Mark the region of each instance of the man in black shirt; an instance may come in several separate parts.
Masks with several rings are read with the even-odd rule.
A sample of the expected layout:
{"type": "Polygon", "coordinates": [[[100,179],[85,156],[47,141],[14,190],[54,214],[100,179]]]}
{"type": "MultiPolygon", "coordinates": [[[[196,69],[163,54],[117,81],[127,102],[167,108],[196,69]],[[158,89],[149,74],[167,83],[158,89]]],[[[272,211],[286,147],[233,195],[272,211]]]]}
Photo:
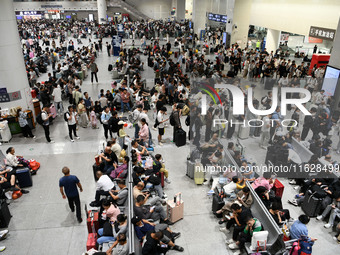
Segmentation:
{"type": "Polygon", "coordinates": [[[158,255],[164,253],[165,253],[169,250],[168,249],[167,247],[161,247],[166,245],[161,245],[160,241],[163,237],[163,233],[161,231],[153,233],[154,232],[151,232],[147,233],[146,238],[147,241],[145,243],[142,250],[142,254],[145,255],[158,255]]]}
{"type": "Polygon", "coordinates": [[[303,141],[305,140],[309,132],[313,127],[314,126],[315,114],[317,111],[315,107],[312,107],[310,111],[312,115],[306,115],[304,119],[303,130],[302,129],[301,140],[303,141]]]}
{"type": "Polygon", "coordinates": [[[165,235],[161,231],[155,232],[155,230],[150,230],[146,235],[146,241],[144,245],[142,250],[142,254],[152,255],[154,254],[156,255],[165,253],[170,249],[176,250],[177,251],[182,252],[184,251],[183,247],[178,246],[173,243],[173,240],[169,240],[169,238],[165,235]],[[164,243],[166,239],[167,243],[164,243]]]}
{"type": "Polygon", "coordinates": [[[237,240],[239,233],[243,231],[247,223],[247,219],[252,216],[250,209],[243,206],[241,207],[239,204],[235,203],[231,205],[231,209],[233,213],[233,214],[228,221],[226,225],[226,228],[228,232],[230,228],[233,224],[234,225],[233,238],[230,240],[227,241],[231,243],[234,241],[238,241],[237,240]]]}
{"type": "Polygon", "coordinates": [[[103,172],[109,175],[113,169],[114,170],[117,166],[118,162],[118,159],[116,155],[111,149],[108,145],[105,149],[104,153],[100,154],[99,157],[99,162],[102,166],[103,168],[103,172]]]}

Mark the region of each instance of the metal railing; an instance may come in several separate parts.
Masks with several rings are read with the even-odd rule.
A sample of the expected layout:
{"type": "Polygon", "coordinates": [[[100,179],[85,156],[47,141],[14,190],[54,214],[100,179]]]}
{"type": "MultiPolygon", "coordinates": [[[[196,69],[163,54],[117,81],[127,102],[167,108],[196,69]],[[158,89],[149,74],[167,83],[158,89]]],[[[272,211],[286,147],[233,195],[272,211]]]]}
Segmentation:
{"type": "MultiPolygon", "coordinates": [[[[128,216],[127,214],[128,222],[128,233],[129,239],[128,237],[129,254],[135,254],[135,241],[134,243],[135,231],[133,225],[131,222],[131,220],[133,216],[133,187],[132,168],[132,163],[130,159],[128,166],[128,179],[127,177],[128,183],[128,216]]],[[[129,141],[128,146],[127,152],[128,154],[131,150],[131,144],[129,141]]]]}

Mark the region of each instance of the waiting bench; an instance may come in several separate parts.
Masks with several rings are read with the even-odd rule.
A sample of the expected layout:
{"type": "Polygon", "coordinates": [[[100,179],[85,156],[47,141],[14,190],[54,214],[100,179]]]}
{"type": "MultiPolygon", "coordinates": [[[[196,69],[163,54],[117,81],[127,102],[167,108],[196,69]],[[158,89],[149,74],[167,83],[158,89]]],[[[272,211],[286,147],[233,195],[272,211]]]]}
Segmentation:
{"type": "MultiPolygon", "coordinates": [[[[264,229],[268,231],[267,249],[271,254],[275,254],[279,251],[285,249],[285,244],[283,240],[283,233],[282,231],[274,220],[265,206],[251,185],[247,180],[246,184],[250,191],[253,198],[253,203],[251,207],[251,210],[254,217],[260,220],[264,229]]],[[[250,250],[250,245],[246,245],[247,252],[249,253],[255,252],[250,250]]]]}

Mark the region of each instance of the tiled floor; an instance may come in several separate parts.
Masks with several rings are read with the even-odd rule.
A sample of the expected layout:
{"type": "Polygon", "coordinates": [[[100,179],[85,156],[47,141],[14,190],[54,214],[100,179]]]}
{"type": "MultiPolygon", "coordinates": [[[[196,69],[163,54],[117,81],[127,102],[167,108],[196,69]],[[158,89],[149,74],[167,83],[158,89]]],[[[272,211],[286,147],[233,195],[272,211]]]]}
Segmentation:
{"type": "MultiPolygon", "coordinates": [[[[51,136],[55,139],[56,144],[47,144],[41,126],[35,130],[36,140],[25,139],[20,136],[14,136],[9,145],[4,144],[0,147],[4,152],[8,146],[15,146],[18,155],[22,155],[28,159],[34,158],[41,163],[41,168],[37,175],[33,177],[34,186],[28,189],[30,193],[15,201],[12,201],[9,207],[13,217],[9,226],[10,236],[0,244],[8,246],[3,254],[18,255],[34,254],[39,255],[77,255],[82,254],[85,250],[87,231],[85,223],[78,224],[74,215],[70,212],[66,201],[62,199],[59,192],[58,181],[62,176],[61,169],[65,165],[71,169],[71,173],[78,176],[84,188],[84,192],[80,195],[82,206],[93,200],[95,187],[92,170],[95,155],[104,142],[103,129],[96,130],[80,128],[78,132],[81,139],[73,143],[68,140],[67,126],[61,115],[51,128],[51,136]]],[[[161,147],[157,146],[155,151],[163,155],[166,166],[170,173],[171,184],[166,186],[165,191],[170,199],[176,192],[182,192],[184,203],[184,219],[175,224],[172,228],[176,231],[180,231],[183,235],[176,240],[177,244],[183,246],[185,250],[182,254],[187,255],[202,255],[211,254],[215,255],[230,254],[224,243],[225,235],[218,230],[219,226],[211,211],[211,198],[206,195],[208,188],[204,186],[198,186],[186,176],[186,158],[189,153],[189,145],[178,148],[169,142],[161,147]]],[[[89,77],[83,82],[82,92],[88,91],[92,98],[96,99],[100,89],[110,89],[111,76],[107,70],[108,64],[113,62],[117,57],[108,57],[105,51],[97,57],[99,84],[91,85],[89,77]]],[[[309,227],[311,235],[319,238],[313,249],[315,254],[338,254],[339,247],[331,238],[330,231],[323,228],[322,224],[312,219],[309,227]]],[[[245,140],[247,158],[252,157],[259,163],[263,163],[265,152],[259,149],[256,140],[249,139],[245,140]]],[[[302,211],[298,208],[293,208],[285,203],[295,192],[289,185],[285,183],[284,203],[292,211],[292,215],[295,219],[302,211]]],[[[149,86],[153,83],[153,71],[145,65],[145,70],[142,75],[146,78],[149,86]]],[[[172,140],[172,127],[166,128],[164,139],[172,140]]],[[[264,90],[258,89],[258,97],[262,94],[264,90]]],[[[147,64],[146,57],[142,55],[142,61],[147,64]]],[[[151,129],[154,138],[158,135],[151,129]]],[[[47,78],[45,73],[40,80],[47,78]]],[[[68,102],[64,102],[64,107],[68,106],[68,102]]],[[[133,134],[133,130],[128,130],[129,134],[133,134]]],[[[169,254],[175,254],[172,250],[169,254]]]]}

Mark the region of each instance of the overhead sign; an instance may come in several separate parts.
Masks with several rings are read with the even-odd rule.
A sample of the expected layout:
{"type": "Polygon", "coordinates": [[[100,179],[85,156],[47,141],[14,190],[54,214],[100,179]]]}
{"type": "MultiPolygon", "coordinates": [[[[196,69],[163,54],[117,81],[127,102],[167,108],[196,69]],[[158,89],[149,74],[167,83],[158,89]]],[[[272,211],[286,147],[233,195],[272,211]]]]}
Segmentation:
{"type": "Polygon", "coordinates": [[[61,8],[64,6],[60,5],[41,5],[41,8],[51,8],[49,9],[57,8],[61,8]]]}
{"type": "Polygon", "coordinates": [[[15,14],[21,16],[30,16],[41,15],[45,13],[41,11],[16,11],[15,14]]]}
{"type": "Polygon", "coordinates": [[[323,28],[311,26],[310,28],[309,35],[311,37],[327,40],[329,40],[333,41],[335,37],[336,30],[333,29],[323,28]]]}
{"type": "Polygon", "coordinates": [[[227,21],[227,15],[213,14],[215,13],[208,13],[208,19],[213,21],[218,22],[226,23],[227,21]]]}
{"type": "Polygon", "coordinates": [[[308,42],[311,43],[321,43],[324,41],[321,39],[312,37],[308,37],[308,42]]]}

